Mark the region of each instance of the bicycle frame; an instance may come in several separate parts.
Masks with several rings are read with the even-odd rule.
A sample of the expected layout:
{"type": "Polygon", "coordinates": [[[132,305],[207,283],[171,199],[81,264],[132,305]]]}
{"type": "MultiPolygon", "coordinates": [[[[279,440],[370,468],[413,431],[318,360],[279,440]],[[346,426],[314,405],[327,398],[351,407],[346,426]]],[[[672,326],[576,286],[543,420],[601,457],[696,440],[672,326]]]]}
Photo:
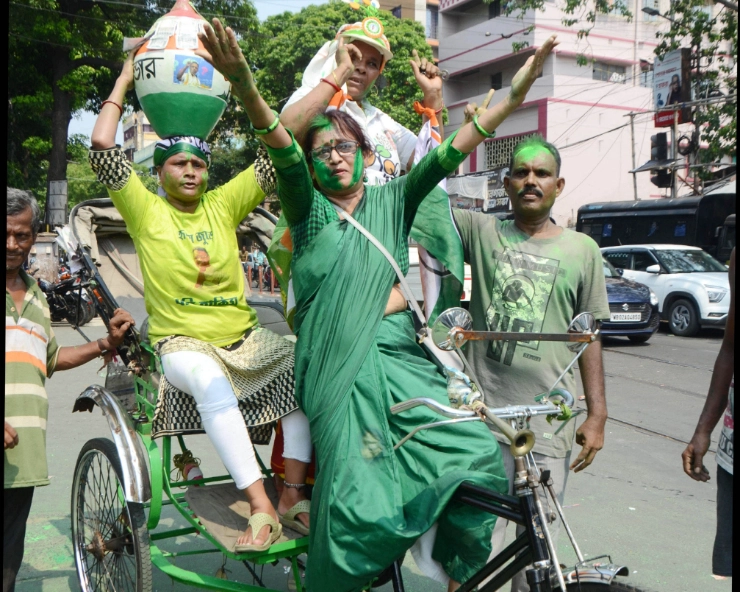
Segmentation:
{"type": "MultiPolygon", "coordinates": [[[[497,426],[504,423],[504,418],[510,420],[511,427],[501,431],[511,440],[515,465],[514,496],[505,495],[468,483],[461,484],[455,494],[455,499],[470,506],[512,521],[525,527],[525,531],[460,587],[458,592],[492,592],[499,589],[524,567],[532,565],[525,573],[531,592],[550,592],[555,585],[565,592],[567,583],[588,581],[609,584],[616,575],[629,575],[627,567],[612,564],[610,557],[607,564],[594,563],[600,557],[585,561],[555,493],[549,471],[540,472],[530,450],[524,446],[516,447],[514,437],[521,434],[526,422],[534,415],[559,416],[564,409],[549,400],[554,395],[559,395],[563,406],[570,408],[573,404],[573,397],[566,391],[555,388],[589,344],[596,340],[599,331],[585,328],[574,319],[570,326],[583,332],[566,334],[502,333],[470,331],[468,327],[443,323],[431,331],[436,337],[437,346],[445,350],[455,349],[474,383],[479,384],[461,348],[465,341],[473,339],[535,340],[558,341],[585,344],[572,350],[578,353],[546,394],[536,397],[542,404],[514,406],[490,410],[481,402],[472,402],[470,408],[453,409],[431,399],[415,398],[393,406],[390,412],[398,413],[418,405],[424,405],[449,419],[419,426],[403,438],[395,447],[400,446],[420,430],[464,421],[489,420],[497,426]],[[565,574],[561,568],[553,540],[547,525],[556,519],[545,514],[539,491],[541,485],[549,495],[556,513],[563,524],[579,562],[565,574]],[[476,588],[499,569],[502,570],[482,587],[476,588]]],[[[448,319],[465,323],[466,319],[455,315],[453,308],[448,319]]]]}
{"type": "MultiPolygon", "coordinates": [[[[152,437],[152,423],[155,412],[158,390],[154,377],[162,374],[159,358],[150,344],[140,342],[138,332],[131,329],[120,354],[130,373],[135,403],[133,410],[126,411],[117,396],[101,387],[90,387],[77,398],[73,411],[91,411],[95,404],[101,405],[108,419],[123,469],[125,490],[118,495],[130,503],[141,503],[148,512],[146,528],[151,532],[158,527],[164,506],[173,506],[188,523],[187,527],[154,532],[149,535],[152,564],[172,579],[185,584],[211,590],[235,592],[279,592],[267,590],[262,586],[238,583],[191,571],[175,565],[172,561],[175,557],[219,553],[226,557],[243,563],[261,585],[261,580],[247,562],[262,565],[275,563],[280,559],[290,559],[297,591],[303,592],[298,555],[308,551],[308,536],[275,544],[263,553],[236,553],[224,547],[198,520],[185,498],[185,493],[176,490],[183,487],[233,481],[228,474],[196,480],[177,481],[172,478],[172,439],[176,438],[182,453],[187,450],[183,435],[162,436],[160,446],[152,437]],[[189,535],[200,535],[211,544],[211,548],[172,552],[159,548],[158,542],[189,535]],[[149,464],[149,479],[144,479],[139,475],[149,464]]],[[[95,267],[84,252],[85,266],[84,275],[91,276],[83,284],[92,293],[100,316],[107,326],[117,303],[98,273],[89,269],[95,267]]],[[[272,471],[257,456],[263,475],[272,478],[272,471]]]]}

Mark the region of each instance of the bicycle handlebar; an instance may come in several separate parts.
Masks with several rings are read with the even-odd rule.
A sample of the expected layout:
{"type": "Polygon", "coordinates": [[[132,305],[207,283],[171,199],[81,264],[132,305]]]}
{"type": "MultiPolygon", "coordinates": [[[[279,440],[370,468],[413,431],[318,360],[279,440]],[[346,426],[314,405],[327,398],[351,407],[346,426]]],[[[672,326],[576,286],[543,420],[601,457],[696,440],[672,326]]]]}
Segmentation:
{"type": "MultiPolygon", "coordinates": [[[[566,389],[555,389],[549,393],[547,402],[533,405],[510,405],[498,408],[488,409],[486,415],[493,415],[502,420],[509,419],[527,419],[534,416],[543,415],[560,415],[563,411],[560,406],[550,401],[549,397],[558,396],[566,406],[571,407],[574,403],[574,397],[566,389]]],[[[456,409],[445,405],[433,399],[425,397],[419,397],[395,404],[390,409],[391,413],[398,414],[419,406],[425,406],[438,414],[453,420],[471,421],[478,417],[477,413],[469,409],[456,409]]],[[[420,430],[455,422],[442,421],[437,424],[427,424],[416,429],[413,433],[420,430]]]]}

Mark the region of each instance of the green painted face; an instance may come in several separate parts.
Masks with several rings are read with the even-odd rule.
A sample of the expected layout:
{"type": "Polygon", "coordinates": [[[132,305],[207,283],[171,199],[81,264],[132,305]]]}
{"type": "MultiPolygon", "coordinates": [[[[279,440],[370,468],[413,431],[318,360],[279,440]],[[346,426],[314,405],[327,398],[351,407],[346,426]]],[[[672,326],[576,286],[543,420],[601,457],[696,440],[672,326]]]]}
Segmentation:
{"type": "Polygon", "coordinates": [[[327,162],[316,160],[313,161],[314,169],[318,183],[322,189],[333,191],[341,191],[353,187],[359,182],[362,177],[364,166],[362,152],[358,149],[355,155],[351,177],[348,182],[343,180],[346,176],[333,175],[335,169],[330,168],[327,162]]]}
{"type": "Polygon", "coordinates": [[[555,201],[562,188],[564,181],[558,178],[556,171],[557,165],[555,158],[545,147],[535,145],[525,147],[516,154],[512,169],[504,181],[513,209],[518,220],[528,221],[539,221],[548,217],[555,201]]]}

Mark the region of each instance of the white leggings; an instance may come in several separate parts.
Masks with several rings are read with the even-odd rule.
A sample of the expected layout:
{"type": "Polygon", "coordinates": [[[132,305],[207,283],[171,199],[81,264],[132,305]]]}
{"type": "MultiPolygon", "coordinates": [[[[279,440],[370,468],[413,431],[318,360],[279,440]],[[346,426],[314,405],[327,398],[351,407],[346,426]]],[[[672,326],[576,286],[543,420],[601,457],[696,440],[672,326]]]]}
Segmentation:
{"type": "MultiPolygon", "coordinates": [[[[223,463],[239,489],[245,489],[262,477],[243,417],[238,407],[238,402],[230,382],[219,364],[208,356],[197,352],[184,351],[162,355],[162,365],[166,378],[174,387],[191,395],[195,399],[203,426],[223,463]]],[[[284,458],[293,459],[306,463],[310,463],[312,452],[308,419],[302,411],[296,410],[282,418],[284,438],[284,458]]]]}

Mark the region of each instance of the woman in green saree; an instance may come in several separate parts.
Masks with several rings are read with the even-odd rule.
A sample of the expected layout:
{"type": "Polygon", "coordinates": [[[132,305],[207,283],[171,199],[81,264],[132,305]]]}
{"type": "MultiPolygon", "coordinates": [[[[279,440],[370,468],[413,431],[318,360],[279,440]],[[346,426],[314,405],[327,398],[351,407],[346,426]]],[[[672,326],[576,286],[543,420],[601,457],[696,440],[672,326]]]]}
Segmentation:
{"type": "Polygon", "coordinates": [[[418,209],[424,199],[448,199],[436,186],[522,102],[556,41],[551,37],[515,76],[508,96],[429,153],[410,173],[379,187],[363,185],[363,158],[370,146],[353,118],[335,110],[320,117],[310,126],[302,150],[260,96],[232,32],[214,19],[214,28],[206,27],[203,42],[212,55],[206,56],[234,85],[243,85],[244,106],[254,128],[266,144],[278,176],[278,193],[293,239],[293,272],[296,301],[296,398],[309,419],[318,462],[311,514],[310,549],[307,568],[307,588],[313,592],[352,592],[364,589],[373,577],[405,553],[418,538],[437,523],[437,534],[432,555],[450,577],[449,591],[474,574],[487,560],[495,517],[451,500],[460,482],[467,481],[502,492],[508,489],[498,444],[484,424],[464,423],[419,433],[397,451],[393,445],[419,424],[431,422],[437,417],[424,407],[397,417],[388,411],[393,404],[420,395],[447,402],[446,381],[416,342],[413,321],[400,292],[395,288],[396,274],[382,253],[338,214],[335,205],[353,216],[407,269],[408,232],[418,209]]]}

